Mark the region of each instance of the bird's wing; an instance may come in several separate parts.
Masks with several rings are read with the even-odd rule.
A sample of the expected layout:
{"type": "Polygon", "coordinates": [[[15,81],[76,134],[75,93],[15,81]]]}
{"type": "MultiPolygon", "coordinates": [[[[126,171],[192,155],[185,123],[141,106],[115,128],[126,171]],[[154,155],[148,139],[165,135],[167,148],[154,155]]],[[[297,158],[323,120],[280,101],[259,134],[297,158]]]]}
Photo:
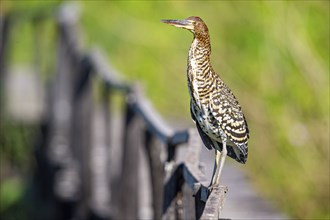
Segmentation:
{"type": "Polygon", "coordinates": [[[210,150],[212,150],[212,146],[213,146],[212,142],[208,136],[203,132],[197,120],[196,119],[195,115],[193,111],[193,106],[191,102],[190,106],[191,116],[196,125],[198,132],[205,146],[210,150]]]}
{"type": "Polygon", "coordinates": [[[238,102],[234,95],[226,85],[220,82],[217,89],[210,94],[210,103],[209,105],[211,113],[218,123],[220,127],[225,133],[230,141],[236,145],[236,146],[246,158],[247,156],[247,145],[249,137],[249,132],[247,124],[244,115],[238,102]]]}

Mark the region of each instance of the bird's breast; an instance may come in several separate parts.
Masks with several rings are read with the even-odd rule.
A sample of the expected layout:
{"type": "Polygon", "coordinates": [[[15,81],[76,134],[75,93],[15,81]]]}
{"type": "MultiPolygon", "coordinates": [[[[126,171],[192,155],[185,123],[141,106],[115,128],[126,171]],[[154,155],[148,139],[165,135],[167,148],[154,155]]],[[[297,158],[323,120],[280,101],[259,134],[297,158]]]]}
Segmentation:
{"type": "Polygon", "coordinates": [[[213,87],[212,83],[212,79],[210,79],[204,76],[200,73],[198,72],[201,71],[197,69],[192,66],[190,67],[192,68],[188,68],[188,84],[190,97],[194,99],[199,106],[202,104],[208,104],[210,93],[211,92],[213,87]]]}

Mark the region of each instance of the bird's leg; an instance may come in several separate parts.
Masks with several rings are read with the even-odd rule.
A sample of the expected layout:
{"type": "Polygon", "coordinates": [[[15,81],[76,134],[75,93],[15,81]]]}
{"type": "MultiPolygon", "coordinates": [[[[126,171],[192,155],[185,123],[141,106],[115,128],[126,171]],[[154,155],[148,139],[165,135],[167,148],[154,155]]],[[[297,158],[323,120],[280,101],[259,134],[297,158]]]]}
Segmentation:
{"type": "Polygon", "coordinates": [[[220,153],[219,151],[215,149],[215,170],[213,173],[212,182],[212,186],[218,186],[220,182],[220,178],[221,174],[224,164],[227,154],[226,141],[223,141],[222,143],[223,145],[222,150],[220,153]]]}
{"type": "Polygon", "coordinates": [[[220,181],[220,178],[221,174],[224,164],[227,154],[226,142],[225,141],[221,142],[223,143],[223,148],[221,152],[219,157],[220,157],[218,165],[218,173],[214,174],[216,175],[215,178],[216,178],[215,180],[215,184],[218,185],[219,185],[220,181]]]}
{"type": "Polygon", "coordinates": [[[213,173],[212,178],[211,186],[214,186],[216,182],[216,178],[217,174],[219,171],[219,164],[221,155],[220,150],[219,152],[216,148],[215,151],[215,161],[213,173]]]}

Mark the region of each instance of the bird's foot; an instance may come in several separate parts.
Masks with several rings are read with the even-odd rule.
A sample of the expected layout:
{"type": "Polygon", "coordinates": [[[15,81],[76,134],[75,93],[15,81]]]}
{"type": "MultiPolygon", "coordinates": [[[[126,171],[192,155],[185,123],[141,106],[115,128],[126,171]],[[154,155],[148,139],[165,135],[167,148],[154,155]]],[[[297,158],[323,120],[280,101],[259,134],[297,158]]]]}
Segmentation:
{"type": "Polygon", "coordinates": [[[211,193],[214,189],[218,189],[225,188],[225,192],[227,192],[227,186],[220,185],[219,183],[217,183],[210,185],[208,188],[208,192],[211,193]]]}
{"type": "Polygon", "coordinates": [[[220,183],[219,179],[218,179],[214,177],[213,177],[211,182],[208,188],[209,190],[209,192],[211,192],[213,188],[220,187],[221,186],[220,183]]]}
{"type": "Polygon", "coordinates": [[[209,193],[211,193],[213,189],[220,186],[220,184],[212,183],[208,188],[209,193]]]}

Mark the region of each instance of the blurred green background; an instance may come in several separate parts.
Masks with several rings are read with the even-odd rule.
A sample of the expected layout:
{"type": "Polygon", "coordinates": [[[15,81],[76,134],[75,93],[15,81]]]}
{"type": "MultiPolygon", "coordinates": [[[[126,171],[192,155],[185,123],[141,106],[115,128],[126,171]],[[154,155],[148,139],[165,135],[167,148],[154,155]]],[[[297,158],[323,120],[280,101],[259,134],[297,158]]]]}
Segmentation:
{"type": "MultiPolygon", "coordinates": [[[[186,63],[188,50],[192,39],[192,34],[185,30],[175,28],[161,23],[160,19],[180,19],[195,15],[200,16],[208,25],[211,37],[213,67],[234,92],[243,107],[251,132],[248,163],[243,168],[248,174],[255,187],[265,196],[276,202],[283,211],[293,218],[308,219],[329,218],[329,42],[329,1],[87,1],[78,1],[81,8],[81,26],[86,47],[100,46],[108,56],[109,62],[130,81],[138,81],[143,84],[146,94],[164,117],[191,126],[186,77],[186,63]]],[[[0,141],[1,145],[1,212],[21,197],[25,181],[31,173],[28,168],[33,166],[31,143],[31,136],[39,131],[32,125],[24,125],[9,119],[1,123],[0,141]]],[[[31,62],[33,40],[32,27],[24,17],[13,31],[13,42],[10,60],[12,64],[31,62]]],[[[41,9],[46,10],[56,7],[59,2],[53,1],[1,1],[1,13],[24,9],[24,13],[32,13],[41,9]]],[[[43,44],[50,49],[44,52],[44,72],[53,72],[55,52],[55,35],[54,26],[51,20],[46,20],[45,37],[43,44]]]]}

